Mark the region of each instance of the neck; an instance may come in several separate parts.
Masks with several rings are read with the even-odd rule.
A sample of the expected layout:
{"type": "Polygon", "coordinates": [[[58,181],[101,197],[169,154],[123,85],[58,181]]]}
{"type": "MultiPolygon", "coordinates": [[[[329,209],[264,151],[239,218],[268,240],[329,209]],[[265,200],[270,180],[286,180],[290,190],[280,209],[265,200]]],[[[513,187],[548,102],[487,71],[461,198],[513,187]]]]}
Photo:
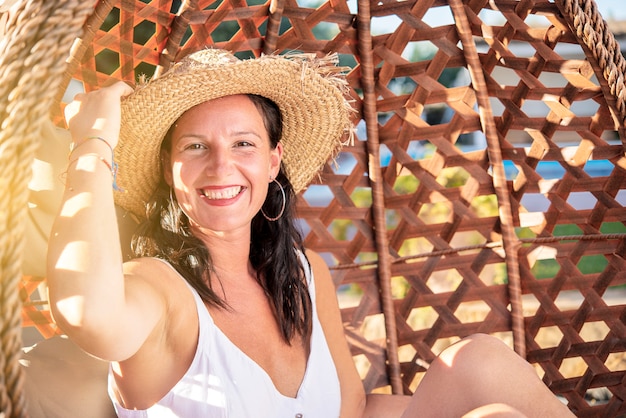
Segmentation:
{"type": "Polygon", "coordinates": [[[235,232],[197,231],[196,234],[205,244],[211,256],[214,268],[218,274],[226,276],[242,277],[243,274],[253,274],[249,259],[250,253],[250,229],[235,232]]]}
{"type": "Polygon", "coordinates": [[[202,238],[211,256],[213,272],[214,290],[231,308],[236,309],[237,301],[250,299],[246,295],[250,292],[257,292],[261,289],[257,279],[257,273],[254,269],[249,259],[250,251],[250,233],[245,234],[210,234],[202,238]]]}

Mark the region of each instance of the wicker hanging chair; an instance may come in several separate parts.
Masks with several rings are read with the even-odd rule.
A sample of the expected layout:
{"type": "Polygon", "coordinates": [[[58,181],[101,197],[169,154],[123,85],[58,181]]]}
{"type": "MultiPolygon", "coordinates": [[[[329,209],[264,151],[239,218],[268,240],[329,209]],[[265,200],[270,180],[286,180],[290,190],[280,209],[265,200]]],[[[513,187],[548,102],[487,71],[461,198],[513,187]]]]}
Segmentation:
{"type": "Polygon", "coordinates": [[[352,296],[342,309],[345,329],[367,391],[410,393],[443,344],[478,331],[498,335],[536,366],[550,390],[563,397],[578,417],[626,415],[626,300],[618,298],[626,280],[625,243],[626,134],[625,63],[615,39],[592,0],[431,0],[298,3],[292,0],[275,0],[247,4],[243,1],[83,0],[4,1],[0,1],[0,215],[2,231],[0,249],[0,417],[27,416],[21,355],[23,329],[34,326],[46,339],[56,333],[41,292],[42,274],[23,271],[27,229],[32,228],[33,188],[29,183],[37,150],[46,143],[52,122],[62,127],[63,96],[70,84],[81,84],[87,92],[119,78],[133,83],[141,72],[157,78],[171,63],[199,47],[214,46],[249,56],[291,50],[324,54],[338,51],[342,63],[351,68],[348,77],[358,113],[357,138],[297,201],[307,246],[326,256],[341,294],[352,296]],[[589,394],[598,389],[608,394],[606,402],[589,402],[589,394]],[[577,372],[565,371],[571,361],[583,364],[577,372]],[[449,18],[446,23],[431,24],[432,15],[449,18]],[[600,336],[589,336],[591,325],[601,326],[600,336]],[[599,163],[605,170],[598,174],[590,170],[599,163]],[[547,343],[542,337],[548,332],[557,336],[547,343]],[[546,174],[546,167],[556,168],[558,174],[546,174]],[[578,196],[593,202],[580,206],[578,196]]]}

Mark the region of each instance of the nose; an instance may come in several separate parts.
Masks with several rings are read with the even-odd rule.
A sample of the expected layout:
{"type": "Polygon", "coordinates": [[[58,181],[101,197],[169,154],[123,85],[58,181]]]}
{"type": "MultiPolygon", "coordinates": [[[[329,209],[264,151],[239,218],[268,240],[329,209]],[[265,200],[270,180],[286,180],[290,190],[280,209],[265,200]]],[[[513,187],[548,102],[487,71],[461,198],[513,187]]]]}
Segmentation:
{"type": "Polygon", "coordinates": [[[207,158],[205,170],[208,175],[214,177],[223,177],[229,174],[231,170],[232,166],[232,161],[228,152],[229,151],[221,148],[213,147],[207,158]]]}

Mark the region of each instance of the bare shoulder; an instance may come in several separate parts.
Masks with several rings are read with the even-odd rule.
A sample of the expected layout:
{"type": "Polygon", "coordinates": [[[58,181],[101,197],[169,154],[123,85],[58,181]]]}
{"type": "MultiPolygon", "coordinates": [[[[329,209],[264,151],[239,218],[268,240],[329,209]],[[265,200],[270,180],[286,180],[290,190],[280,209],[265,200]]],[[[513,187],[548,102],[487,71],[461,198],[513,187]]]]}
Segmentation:
{"type": "Polygon", "coordinates": [[[165,317],[171,318],[174,315],[178,315],[180,311],[189,311],[189,305],[193,306],[193,297],[185,280],[167,261],[161,259],[149,257],[145,257],[128,261],[124,265],[124,273],[126,284],[126,288],[130,295],[140,293],[137,296],[142,299],[163,306],[165,317]]]}
{"type": "Polygon", "coordinates": [[[173,268],[167,261],[153,257],[143,257],[130,260],[124,263],[124,271],[125,275],[129,275],[138,278],[142,278],[149,279],[153,277],[153,273],[169,274],[173,274],[176,272],[173,268]]]}
{"type": "Polygon", "coordinates": [[[321,264],[326,265],[324,261],[320,255],[316,252],[312,250],[308,249],[305,249],[305,253],[307,257],[307,258],[311,264],[312,268],[321,264]]]}
{"type": "Polygon", "coordinates": [[[317,252],[307,249],[305,253],[310,264],[314,277],[317,289],[317,283],[321,282],[322,286],[332,283],[332,278],[330,274],[329,268],[324,260],[317,252]]]}
{"type": "Polygon", "coordinates": [[[313,276],[316,299],[317,310],[324,326],[324,320],[329,309],[333,310],[338,309],[337,304],[336,289],[331,276],[328,266],[322,257],[314,251],[306,249],[305,253],[310,264],[313,276]]]}
{"type": "Polygon", "coordinates": [[[184,280],[176,270],[166,261],[161,259],[149,257],[144,257],[131,260],[124,263],[124,274],[127,288],[130,286],[140,286],[145,291],[145,287],[151,288],[151,291],[168,300],[174,290],[182,291],[187,290],[184,280]]]}
{"type": "Polygon", "coordinates": [[[154,333],[164,333],[169,336],[177,333],[177,328],[171,325],[188,320],[195,315],[195,307],[192,294],[181,275],[166,261],[160,259],[147,257],[130,260],[124,264],[124,271],[126,296],[130,306],[136,309],[135,313],[138,317],[147,315],[153,318],[151,328],[154,333]]]}
{"type": "Polygon", "coordinates": [[[313,274],[315,286],[315,291],[318,307],[318,311],[320,311],[328,308],[327,303],[336,304],[336,288],[328,267],[325,261],[319,254],[314,251],[306,249],[307,260],[308,258],[313,274]]]}

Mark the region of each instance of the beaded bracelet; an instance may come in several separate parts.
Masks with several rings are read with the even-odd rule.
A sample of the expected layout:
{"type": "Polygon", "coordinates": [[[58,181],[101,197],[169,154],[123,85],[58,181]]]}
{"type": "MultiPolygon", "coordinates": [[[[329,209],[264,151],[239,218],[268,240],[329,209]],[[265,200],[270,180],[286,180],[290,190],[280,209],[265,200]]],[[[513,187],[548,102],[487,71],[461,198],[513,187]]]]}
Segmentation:
{"type": "MultiPolygon", "coordinates": [[[[113,178],[113,189],[117,191],[125,191],[117,185],[117,178],[118,164],[114,160],[114,154],[113,149],[109,142],[103,138],[98,136],[91,136],[85,138],[81,140],[77,143],[73,143],[70,145],[70,149],[68,157],[79,147],[85,143],[89,140],[95,139],[99,140],[103,142],[108,146],[111,151],[111,164],[109,164],[107,160],[97,154],[86,154],[89,155],[95,155],[105,164],[112,174],[113,178]]],[[[69,165],[78,160],[78,158],[70,161],[69,165]]]]}
{"type": "Polygon", "coordinates": [[[109,142],[104,139],[104,138],[97,136],[90,136],[82,139],[75,143],[74,142],[70,144],[70,148],[69,152],[68,157],[78,148],[90,140],[96,139],[101,141],[105,143],[109,148],[110,149],[112,154],[113,154],[113,149],[109,142]]]}

